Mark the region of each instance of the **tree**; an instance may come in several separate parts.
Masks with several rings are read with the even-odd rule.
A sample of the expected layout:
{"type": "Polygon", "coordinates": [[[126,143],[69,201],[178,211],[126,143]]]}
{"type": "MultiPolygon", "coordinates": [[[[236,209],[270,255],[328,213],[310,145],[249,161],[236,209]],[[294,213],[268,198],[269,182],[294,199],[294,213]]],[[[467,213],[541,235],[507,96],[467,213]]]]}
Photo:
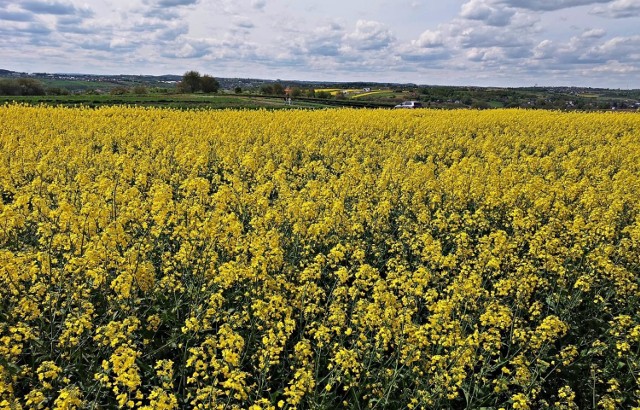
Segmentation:
{"type": "Polygon", "coordinates": [[[283,85],[279,83],[274,83],[272,87],[273,87],[273,94],[278,95],[284,95],[285,93],[285,89],[283,85]]]}
{"type": "Polygon", "coordinates": [[[214,78],[206,74],[201,77],[200,82],[200,86],[201,90],[205,93],[217,93],[219,89],[220,85],[218,81],[214,78]]]}
{"type": "Polygon", "coordinates": [[[191,70],[185,73],[181,82],[180,87],[184,92],[191,93],[201,90],[201,76],[199,72],[191,70]]]}
{"type": "Polygon", "coordinates": [[[242,88],[240,86],[236,86],[234,89],[234,92],[237,94],[241,94],[242,92],[242,88]]]}
{"type": "Polygon", "coordinates": [[[124,95],[129,93],[129,89],[126,87],[122,86],[118,86],[111,89],[110,92],[111,95],[124,95]]]}
{"type": "Polygon", "coordinates": [[[143,85],[137,85],[133,87],[132,92],[137,95],[146,95],[148,92],[147,88],[143,85]]]}
{"type": "Polygon", "coordinates": [[[185,93],[189,92],[186,87],[185,83],[182,81],[181,81],[177,83],[175,89],[176,93],[182,94],[180,93],[185,93]]]}
{"type": "Polygon", "coordinates": [[[0,79],[0,95],[17,96],[21,94],[21,89],[17,82],[13,80],[7,79],[0,79]]]}
{"type": "Polygon", "coordinates": [[[489,103],[485,101],[475,101],[471,106],[471,108],[476,109],[486,109],[491,108],[489,103]]]}
{"type": "Polygon", "coordinates": [[[67,95],[70,93],[68,89],[60,87],[48,87],[46,90],[46,94],[49,95],[67,95]]]}
{"type": "Polygon", "coordinates": [[[40,81],[30,78],[18,78],[16,81],[19,86],[21,90],[21,95],[35,96],[36,95],[45,95],[46,93],[45,87],[43,85],[40,81]]]}
{"type": "Polygon", "coordinates": [[[16,96],[23,95],[27,96],[44,95],[46,94],[46,90],[43,84],[38,80],[31,78],[18,78],[16,79],[0,79],[0,95],[9,95],[16,96]]]}

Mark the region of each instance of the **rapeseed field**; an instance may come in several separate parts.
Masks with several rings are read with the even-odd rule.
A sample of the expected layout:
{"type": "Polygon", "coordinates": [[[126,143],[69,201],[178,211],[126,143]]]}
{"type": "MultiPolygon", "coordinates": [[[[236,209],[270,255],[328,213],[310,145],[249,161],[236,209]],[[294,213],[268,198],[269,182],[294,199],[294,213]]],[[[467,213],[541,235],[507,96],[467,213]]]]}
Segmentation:
{"type": "Polygon", "coordinates": [[[640,408],[640,115],[632,113],[574,113],[510,110],[472,111],[395,110],[255,111],[186,111],[124,107],[92,109],[13,105],[0,106],[0,409],[215,409],[454,408],[519,409],[640,408]]]}

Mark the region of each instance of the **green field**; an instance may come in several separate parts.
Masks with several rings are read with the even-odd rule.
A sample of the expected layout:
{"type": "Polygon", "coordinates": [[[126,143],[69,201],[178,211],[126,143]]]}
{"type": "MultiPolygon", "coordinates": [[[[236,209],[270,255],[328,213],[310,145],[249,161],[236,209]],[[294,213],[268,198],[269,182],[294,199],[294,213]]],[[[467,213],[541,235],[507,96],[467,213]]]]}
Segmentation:
{"type": "Polygon", "coordinates": [[[290,105],[285,102],[283,98],[277,98],[258,96],[234,95],[175,94],[152,94],[148,95],[75,95],[53,96],[0,96],[0,103],[10,103],[15,102],[31,104],[41,104],[67,106],[85,106],[94,107],[108,105],[125,105],[150,106],[186,109],[198,108],[217,109],[253,109],[268,108],[272,109],[303,108],[321,108],[330,106],[319,101],[302,101],[294,100],[290,105]]]}
{"type": "Polygon", "coordinates": [[[396,97],[395,93],[393,91],[389,90],[380,90],[376,91],[373,91],[355,95],[351,98],[358,99],[364,99],[375,98],[373,99],[382,98],[392,98],[396,97]]]}
{"type": "Polygon", "coordinates": [[[293,98],[290,104],[282,96],[273,96],[246,94],[161,94],[152,93],[143,95],[126,94],[122,95],[101,94],[97,95],[76,94],[57,96],[0,96],[0,105],[14,102],[35,105],[40,104],[71,107],[80,106],[95,107],[113,105],[147,106],[183,109],[315,109],[334,107],[377,108],[392,108],[394,104],[382,101],[368,101],[309,98],[293,98]]]}

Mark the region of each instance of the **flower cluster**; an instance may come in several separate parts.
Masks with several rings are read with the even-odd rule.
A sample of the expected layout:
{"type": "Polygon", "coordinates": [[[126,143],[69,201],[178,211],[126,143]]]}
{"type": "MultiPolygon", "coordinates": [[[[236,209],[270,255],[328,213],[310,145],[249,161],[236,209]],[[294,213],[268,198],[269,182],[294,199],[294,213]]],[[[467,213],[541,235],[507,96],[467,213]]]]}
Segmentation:
{"type": "Polygon", "coordinates": [[[0,109],[0,408],[35,409],[126,408],[154,409],[405,408],[640,408],[640,117],[632,113],[572,113],[508,110],[475,111],[387,110],[261,111],[185,111],[128,107],[60,108],[11,104],[0,109]]]}

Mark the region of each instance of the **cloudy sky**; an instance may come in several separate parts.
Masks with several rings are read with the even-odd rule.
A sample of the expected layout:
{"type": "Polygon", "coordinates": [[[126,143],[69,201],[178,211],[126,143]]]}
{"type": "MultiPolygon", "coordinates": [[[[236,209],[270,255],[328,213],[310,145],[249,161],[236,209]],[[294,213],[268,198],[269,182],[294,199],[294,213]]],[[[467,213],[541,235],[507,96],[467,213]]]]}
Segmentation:
{"type": "Polygon", "coordinates": [[[0,68],[29,72],[74,72],[104,74],[181,74],[192,68],[215,76],[310,80],[413,82],[421,84],[508,86],[565,85],[619,88],[640,88],[640,0],[212,0],[122,0],[100,1],[68,0],[0,0],[0,68]]]}

